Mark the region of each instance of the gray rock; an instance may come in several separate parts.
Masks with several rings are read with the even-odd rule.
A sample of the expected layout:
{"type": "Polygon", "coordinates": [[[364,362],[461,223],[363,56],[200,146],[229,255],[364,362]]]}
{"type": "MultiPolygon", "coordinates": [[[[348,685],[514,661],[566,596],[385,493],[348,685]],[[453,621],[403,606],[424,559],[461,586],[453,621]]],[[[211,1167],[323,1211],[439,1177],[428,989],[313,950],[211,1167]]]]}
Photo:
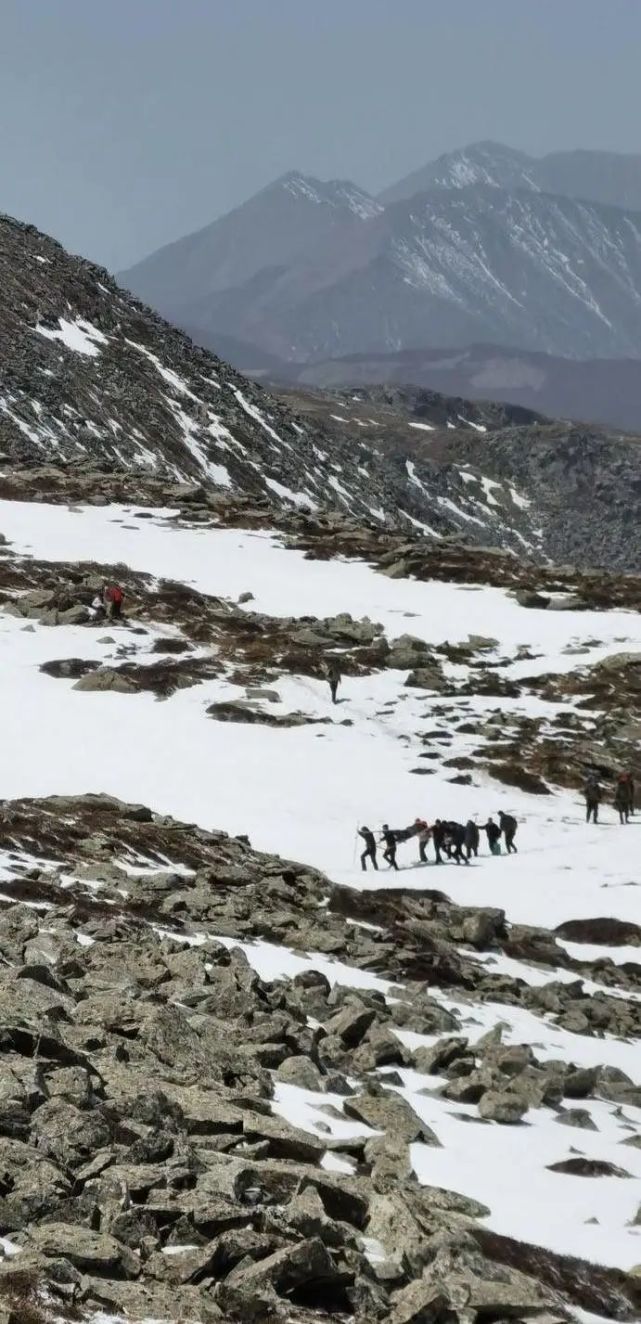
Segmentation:
{"type": "Polygon", "coordinates": [[[320,1238],[314,1237],[283,1249],[254,1264],[246,1265],[242,1263],[228,1275],[220,1290],[220,1302],[223,1308],[232,1307],[245,1301],[265,1298],[265,1293],[286,1297],[299,1288],[304,1287],[308,1292],[314,1288],[322,1294],[344,1286],[349,1280],[349,1276],[338,1270],[326,1248],[320,1238]]]}
{"type": "Polygon", "coordinates": [[[420,1047],[414,1050],[412,1055],[415,1068],[418,1072],[429,1074],[438,1074],[446,1069],[457,1059],[466,1054],[468,1043],[467,1038],[459,1037],[449,1037],[439,1041],[430,1047],[420,1047]]]}
{"type": "Polygon", "coordinates": [[[50,1222],[31,1229],[29,1233],[29,1245],[37,1252],[47,1257],[68,1259],[79,1270],[137,1278],[141,1266],[135,1255],[109,1235],[94,1232],[80,1225],[50,1222]]]}
{"type": "Polygon", "coordinates": [[[405,682],[406,686],[442,693],[446,692],[448,687],[447,683],[438,664],[433,663],[428,666],[422,664],[411,671],[405,682]]]}
{"type": "Polygon", "coordinates": [[[555,1118],[556,1122],[562,1125],[583,1129],[599,1131],[590,1113],[584,1109],[568,1109],[555,1118]]]}
{"type": "Polygon", "coordinates": [[[76,604],[73,606],[58,613],[58,620],[60,624],[73,625],[85,625],[90,618],[90,613],[87,607],[82,604],[76,604]]]}
{"type": "Polygon", "coordinates": [[[549,597],[534,590],[525,589],[523,590],[517,590],[514,594],[516,600],[521,607],[538,609],[547,608],[551,602],[549,597]]]}
{"type": "Polygon", "coordinates": [[[505,1091],[489,1090],[483,1094],[478,1105],[479,1115],[486,1120],[495,1121],[504,1124],[512,1124],[520,1122],[528,1110],[527,1100],[521,1095],[505,1091]]]}
{"type": "Polygon", "coordinates": [[[379,1096],[364,1094],[346,1099],[344,1109],[346,1115],[363,1122],[374,1130],[385,1131],[396,1139],[410,1143],[421,1141],[429,1145],[440,1146],[440,1142],[429,1126],[421,1120],[407,1102],[399,1096],[385,1092],[379,1096]]]}
{"type": "Polygon", "coordinates": [[[360,1044],[375,1018],[376,1013],[373,1009],[365,1007],[362,1003],[356,1003],[352,1006],[348,1006],[331,1018],[325,1026],[328,1035],[338,1037],[346,1047],[355,1048],[360,1044]]]}
{"type": "Polygon", "coordinates": [[[134,682],[121,672],[106,668],[101,668],[94,671],[89,672],[78,679],[73,686],[74,690],[89,691],[112,691],[120,693],[137,693],[137,687],[134,682]]]}
{"type": "Polygon", "coordinates": [[[389,1319],[389,1324],[437,1324],[448,1317],[449,1297],[444,1288],[430,1280],[420,1280],[409,1284],[396,1295],[389,1319]]]}
{"type": "Polygon", "coordinates": [[[275,1074],[276,1079],[288,1084],[294,1085],[300,1088],[315,1091],[319,1091],[323,1089],[325,1079],[311,1060],[303,1056],[287,1057],[276,1069],[275,1074]]]}

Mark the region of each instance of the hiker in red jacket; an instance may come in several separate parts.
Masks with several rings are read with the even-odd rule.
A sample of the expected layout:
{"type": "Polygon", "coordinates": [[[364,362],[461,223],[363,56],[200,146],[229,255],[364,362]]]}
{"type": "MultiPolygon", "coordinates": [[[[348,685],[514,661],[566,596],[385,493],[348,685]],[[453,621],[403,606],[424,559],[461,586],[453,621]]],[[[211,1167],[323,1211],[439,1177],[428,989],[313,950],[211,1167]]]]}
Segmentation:
{"type": "Polygon", "coordinates": [[[122,615],[122,609],[124,598],[123,589],[118,585],[105,585],[103,592],[103,601],[108,619],[120,619],[122,615]]]}

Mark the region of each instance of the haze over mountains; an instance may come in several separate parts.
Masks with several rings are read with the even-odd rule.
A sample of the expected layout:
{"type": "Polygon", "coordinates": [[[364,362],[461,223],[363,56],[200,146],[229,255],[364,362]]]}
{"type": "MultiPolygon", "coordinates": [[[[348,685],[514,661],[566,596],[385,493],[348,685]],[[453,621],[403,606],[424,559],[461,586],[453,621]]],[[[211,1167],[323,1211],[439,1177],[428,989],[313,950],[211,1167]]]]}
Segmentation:
{"type": "Polygon", "coordinates": [[[170,504],[186,483],[223,501],[236,497],[295,511],[333,510],[381,530],[385,525],[436,537],[464,537],[466,543],[503,548],[535,558],[628,568],[641,563],[641,549],[630,547],[630,530],[637,517],[641,441],[548,420],[521,408],[474,405],[469,400],[420,391],[361,390],[314,397],[297,387],[287,395],[266,393],[117,287],[105,271],[69,254],[36,229],[5,218],[0,221],[0,263],[5,297],[0,312],[3,387],[0,393],[0,446],[5,462],[30,470],[47,467],[42,491],[51,488],[53,466],[73,500],[73,477],[79,473],[113,474],[118,491],[127,477],[152,485],[159,501],[170,504]]]}
{"type": "Polygon", "coordinates": [[[121,275],[123,284],[214,349],[222,335],[252,347],[248,355],[301,363],[356,354],[382,354],[486,344],[576,359],[638,357],[641,344],[641,158],[586,151],[553,154],[538,160],[495,143],[483,143],[443,156],[374,198],[348,182],[325,183],[294,173],[281,178],[233,212],[200,231],[161,250],[121,275]]]}

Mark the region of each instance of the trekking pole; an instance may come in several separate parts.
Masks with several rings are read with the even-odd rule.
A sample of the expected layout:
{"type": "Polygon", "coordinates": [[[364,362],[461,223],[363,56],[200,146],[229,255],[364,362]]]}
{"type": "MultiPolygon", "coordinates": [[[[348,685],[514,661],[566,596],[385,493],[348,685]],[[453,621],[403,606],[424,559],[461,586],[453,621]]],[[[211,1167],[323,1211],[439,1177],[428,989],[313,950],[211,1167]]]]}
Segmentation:
{"type": "Polygon", "coordinates": [[[355,867],[358,842],[358,825],[356,825],[354,836],[353,857],[352,863],[352,867],[355,867]]]}

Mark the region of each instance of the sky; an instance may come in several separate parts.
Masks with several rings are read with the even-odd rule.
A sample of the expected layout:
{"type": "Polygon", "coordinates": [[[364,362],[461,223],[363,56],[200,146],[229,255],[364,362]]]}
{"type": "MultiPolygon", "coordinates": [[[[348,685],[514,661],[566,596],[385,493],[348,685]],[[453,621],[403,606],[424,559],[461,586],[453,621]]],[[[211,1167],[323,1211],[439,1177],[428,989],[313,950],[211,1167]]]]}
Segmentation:
{"type": "Polygon", "coordinates": [[[374,193],[443,152],[489,137],[536,154],[580,146],[638,153],[641,121],[641,0],[0,0],[0,210],[38,225],[72,249],[117,271],[171,240],[211,222],[291,168],[323,178],[350,178],[374,193]]]}

